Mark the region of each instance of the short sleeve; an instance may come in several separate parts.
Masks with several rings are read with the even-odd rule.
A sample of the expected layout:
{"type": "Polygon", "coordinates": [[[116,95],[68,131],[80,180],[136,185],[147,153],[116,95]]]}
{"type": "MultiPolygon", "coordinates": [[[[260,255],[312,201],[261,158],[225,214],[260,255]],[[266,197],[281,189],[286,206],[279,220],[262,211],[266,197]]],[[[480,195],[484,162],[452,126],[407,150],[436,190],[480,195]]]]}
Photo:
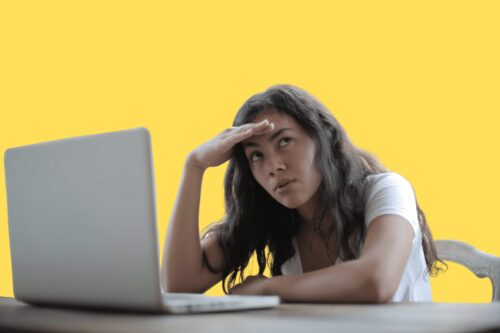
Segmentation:
{"type": "Polygon", "coordinates": [[[420,227],[418,217],[415,195],[411,184],[401,175],[394,173],[385,173],[383,174],[371,175],[368,182],[366,195],[365,210],[365,223],[367,227],[376,217],[387,214],[392,214],[401,216],[410,223],[414,232],[414,237],[420,234],[420,227]]]}

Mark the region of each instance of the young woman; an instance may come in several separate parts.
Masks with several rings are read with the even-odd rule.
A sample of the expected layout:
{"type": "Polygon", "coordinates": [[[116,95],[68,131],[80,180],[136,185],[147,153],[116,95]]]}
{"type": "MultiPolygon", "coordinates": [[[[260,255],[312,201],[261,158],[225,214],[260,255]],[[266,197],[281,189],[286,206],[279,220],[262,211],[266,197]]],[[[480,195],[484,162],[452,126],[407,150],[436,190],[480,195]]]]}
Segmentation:
{"type": "Polygon", "coordinates": [[[279,295],[284,301],[305,302],[366,302],[375,303],[407,301],[432,301],[428,276],[438,272],[436,249],[423,213],[418,205],[412,186],[405,178],[385,168],[370,154],[354,146],[337,120],[318,100],[303,90],[289,85],[277,85],[251,97],[239,110],[231,127],[192,151],[186,159],[179,193],[170,219],[163,261],[162,279],[167,292],[204,292],[222,279],[225,294],[279,295]],[[200,239],[198,214],[203,175],[207,168],[218,166],[228,160],[229,164],[225,177],[225,219],[208,227],[200,239]],[[245,277],[242,272],[255,252],[259,266],[259,275],[245,277]],[[267,264],[273,277],[268,278],[263,275],[267,264]]]}

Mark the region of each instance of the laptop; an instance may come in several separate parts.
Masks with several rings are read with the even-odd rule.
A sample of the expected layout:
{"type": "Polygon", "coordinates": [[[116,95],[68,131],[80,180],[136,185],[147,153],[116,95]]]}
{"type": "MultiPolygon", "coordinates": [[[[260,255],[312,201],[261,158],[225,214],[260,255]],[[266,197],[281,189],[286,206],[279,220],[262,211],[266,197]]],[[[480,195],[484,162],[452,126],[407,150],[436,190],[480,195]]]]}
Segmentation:
{"type": "Polygon", "coordinates": [[[227,311],[276,307],[280,302],[279,296],[243,296],[239,295],[217,296],[183,293],[163,293],[160,280],[159,246],[157,236],[155,190],[151,138],[147,128],[136,128],[114,132],[77,137],[7,149],[4,154],[14,295],[18,300],[35,305],[70,306],[116,310],[174,313],[189,313],[227,311]]]}

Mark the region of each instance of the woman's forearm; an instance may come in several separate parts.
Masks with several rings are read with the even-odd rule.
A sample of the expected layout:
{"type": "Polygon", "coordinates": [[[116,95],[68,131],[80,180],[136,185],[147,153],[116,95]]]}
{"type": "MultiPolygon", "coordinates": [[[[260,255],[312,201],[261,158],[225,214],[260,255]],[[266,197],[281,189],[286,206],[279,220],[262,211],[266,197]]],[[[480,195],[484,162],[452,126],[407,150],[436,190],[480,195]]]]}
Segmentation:
{"type": "Polygon", "coordinates": [[[266,281],[265,294],[274,295],[279,295],[284,301],[293,302],[323,302],[378,303],[388,301],[380,297],[379,287],[373,278],[367,267],[359,260],[352,260],[333,266],[302,274],[282,276],[278,276],[271,278],[266,281]]]}
{"type": "Polygon", "coordinates": [[[191,163],[189,156],[185,162],[179,190],[170,219],[164,249],[162,271],[162,283],[165,291],[193,290],[197,288],[195,279],[200,276],[202,269],[202,251],[199,236],[199,216],[200,196],[204,170],[191,163]]]}

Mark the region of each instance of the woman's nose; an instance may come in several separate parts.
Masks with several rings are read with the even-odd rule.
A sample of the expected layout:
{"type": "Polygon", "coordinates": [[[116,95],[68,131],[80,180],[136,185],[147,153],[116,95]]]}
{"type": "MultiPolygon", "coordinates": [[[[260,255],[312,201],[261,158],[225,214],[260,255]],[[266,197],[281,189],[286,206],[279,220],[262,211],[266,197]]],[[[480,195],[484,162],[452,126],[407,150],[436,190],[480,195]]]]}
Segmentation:
{"type": "Polygon", "coordinates": [[[267,168],[269,172],[269,175],[274,176],[280,172],[284,171],[286,168],[285,164],[282,158],[278,156],[274,156],[269,158],[268,159],[268,163],[267,168]]]}

